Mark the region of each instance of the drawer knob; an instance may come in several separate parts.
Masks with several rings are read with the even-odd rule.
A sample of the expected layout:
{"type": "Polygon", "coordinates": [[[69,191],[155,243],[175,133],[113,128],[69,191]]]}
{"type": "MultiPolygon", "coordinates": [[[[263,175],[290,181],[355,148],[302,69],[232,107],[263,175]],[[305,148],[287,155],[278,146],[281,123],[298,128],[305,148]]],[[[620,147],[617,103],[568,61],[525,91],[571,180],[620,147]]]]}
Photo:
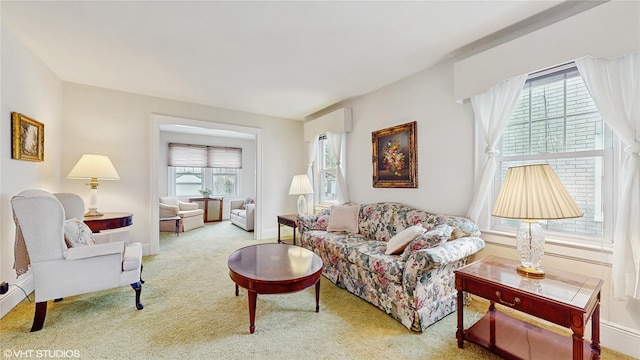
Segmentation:
{"type": "Polygon", "coordinates": [[[508,306],[513,307],[520,303],[521,302],[520,298],[516,297],[514,298],[514,302],[511,303],[511,302],[504,301],[501,297],[501,293],[498,291],[496,291],[496,294],[500,303],[508,306]]]}

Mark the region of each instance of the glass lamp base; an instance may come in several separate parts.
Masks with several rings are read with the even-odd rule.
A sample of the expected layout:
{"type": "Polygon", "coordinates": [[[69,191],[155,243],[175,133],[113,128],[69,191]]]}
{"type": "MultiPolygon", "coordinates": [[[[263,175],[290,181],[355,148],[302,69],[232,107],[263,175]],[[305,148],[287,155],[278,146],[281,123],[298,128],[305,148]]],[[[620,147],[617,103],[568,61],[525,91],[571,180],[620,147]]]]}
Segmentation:
{"type": "Polygon", "coordinates": [[[517,273],[524,277],[531,278],[544,278],[545,274],[543,270],[542,269],[538,269],[521,266],[517,266],[517,273]]]}
{"type": "Polygon", "coordinates": [[[544,254],[544,245],[545,241],[543,232],[541,227],[537,221],[531,221],[523,220],[518,228],[516,236],[516,245],[521,264],[517,270],[520,275],[532,278],[540,278],[544,277],[544,271],[540,269],[539,265],[544,254]]]}
{"type": "Polygon", "coordinates": [[[297,200],[297,206],[298,214],[300,215],[304,215],[306,212],[306,200],[304,195],[299,195],[299,196],[297,200]]]}

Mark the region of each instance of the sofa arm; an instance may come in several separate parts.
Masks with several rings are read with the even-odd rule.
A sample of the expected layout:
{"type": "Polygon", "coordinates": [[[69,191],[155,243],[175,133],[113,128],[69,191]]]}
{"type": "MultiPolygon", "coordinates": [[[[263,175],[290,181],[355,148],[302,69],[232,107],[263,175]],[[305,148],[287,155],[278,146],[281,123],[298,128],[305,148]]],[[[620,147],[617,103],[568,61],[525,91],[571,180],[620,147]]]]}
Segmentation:
{"type": "Polygon", "coordinates": [[[250,230],[254,229],[255,213],[255,204],[246,204],[245,207],[246,212],[245,214],[245,218],[246,230],[250,230]]]}
{"type": "Polygon", "coordinates": [[[169,217],[178,216],[179,210],[178,206],[168,205],[160,203],[159,206],[159,217],[169,217]]]}
{"type": "Polygon", "coordinates": [[[296,226],[300,234],[302,234],[307,231],[311,230],[314,227],[318,220],[320,216],[319,214],[310,214],[306,215],[300,215],[295,219],[296,226]]]}
{"type": "Polygon", "coordinates": [[[182,211],[196,210],[199,208],[198,203],[192,203],[179,201],[179,210],[182,211]]]}
{"type": "Polygon", "coordinates": [[[484,241],[477,237],[467,237],[449,241],[441,245],[431,248],[414,251],[407,259],[403,276],[403,286],[407,295],[414,298],[414,293],[421,274],[435,268],[443,267],[449,264],[463,259],[482,250],[485,246],[484,241]]]}

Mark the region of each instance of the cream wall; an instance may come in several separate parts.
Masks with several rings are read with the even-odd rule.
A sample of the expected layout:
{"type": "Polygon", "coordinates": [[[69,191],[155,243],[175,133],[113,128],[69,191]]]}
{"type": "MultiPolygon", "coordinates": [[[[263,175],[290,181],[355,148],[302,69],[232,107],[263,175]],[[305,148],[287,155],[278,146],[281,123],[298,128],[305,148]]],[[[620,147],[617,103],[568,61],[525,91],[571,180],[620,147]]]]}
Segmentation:
{"type": "MultiPolygon", "coordinates": [[[[89,190],[84,181],[66,179],[66,175],[83,153],[101,153],[109,156],[121,177],[120,181],[102,181],[99,190],[99,206],[101,211],[126,211],[134,214],[131,238],[149,248],[151,224],[150,183],[159,179],[150,179],[150,162],[158,159],[150,159],[151,113],[164,114],[210,122],[248,126],[261,129],[263,166],[262,183],[264,208],[261,214],[263,238],[275,237],[277,232],[276,214],[296,212],[295,198],[287,195],[291,177],[305,170],[306,162],[303,152],[303,127],[302,122],[116,91],[60,81],[39,59],[7,30],[2,28],[1,58],[2,76],[1,82],[0,173],[0,280],[22,286],[28,293],[33,290],[30,272],[16,279],[13,269],[13,245],[15,229],[12,219],[9,199],[20,191],[31,188],[43,189],[53,192],[75,192],[89,203],[89,190]],[[20,112],[45,124],[45,162],[11,160],[10,111],[20,112]]],[[[8,295],[0,295],[0,317],[25,297],[20,290],[11,285],[8,295]]]]}
{"type": "MultiPolygon", "coordinates": [[[[510,56],[501,55],[492,57],[484,53],[474,56],[478,61],[457,58],[446,61],[400,81],[355,99],[337,104],[331,108],[344,106],[352,109],[353,131],[348,134],[348,153],[347,162],[349,191],[353,202],[364,203],[383,201],[397,201],[438,213],[465,215],[471,202],[474,187],[475,149],[474,115],[471,105],[456,103],[458,96],[454,95],[454,86],[475,85],[476,77],[468,74],[463,78],[456,71],[458,61],[464,60],[466,72],[474,65],[473,74],[496,73],[493,69],[509,68],[515,57],[526,57],[529,53],[521,49],[528,49],[535,52],[543,49],[531,49],[529,41],[542,42],[547,53],[573,45],[562,32],[589,33],[594,26],[608,33],[608,37],[599,36],[591,42],[579,42],[583,55],[599,55],[600,48],[608,54],[629,50],[630,38],[619,39],[614,35],[620,32],[622,27],[636,44],[636,50],[640,43],[640,3],[620,2],[615,1],[597,7],[562,22],[514,40],[499,47],[522,50],[510,56]],[[417,120],[418,189],[376,189],[372,187],[371,131],[417,120]]],[[[621,301],[611,298],[611,253],[607,249],[576,247],[550,239],[542,266],[576,272],[603,279],[601,319],[601,341],[603,345],[640,359],[640,300],[621,301]]],[[[484,231],[483,236],[488,245],[476,258],[495,255],[517,259],[513,234],[484,231]]],[[[576,55],[575,51],[567,52],[563,50],[560,54],[572,54],[570,58],[554,59],[554,63],[572,60],[576,55]]],[[[497,54],[497,50],[489,49],[488,54],[497,54]]]]}
{"type": "Polygon", "coordinates": [[[347,178],[352,201],[359,203],[383,201],[396,201],[412,205],[428,211],[446,214],[465,215],[471,199],[473,188],[472,180],[473,168],[473,115],[471,107],[458,105],[454,100],[452,83],[453,63],[445,62],[381,89],[343,104],[352,109],[353,131],[348,133],[347,146],[347,178]],[[371,132],[413,121],[417,121],[417,155],[418,189],[393,189],[373,188],[372,181],[373,167],[371,157],[372,147],[371,132]]]}
{"type": "MultiPolygon", "coordinates": [[[[61,181],[61,129],[62,83],[44,64],[9,31],[4,26],[1,30],[1,47],[0,134],[0,280],[13,284],[24,285],[26,291],[30,292],[33,288],[30,284],[30,272],[17,279],[13,266],[13,250],[15,227],[13,222],[10,201],[11,197],[26,189],[37,188],[53,191],[59,190],[61,181]],[[13,111],[21,113],[44,124],[44,162],[34,162],[11,159],[12,146],[11,141],[11,115],[13,111]]],[[[9,293],[0,296],[0,316],[4,315],[23,298],[22,292],[14,286],[10,286],[9,293]]]]}
{"type": "MultiPolygon", "coordinates": [[[[148,250],[151,221],[150,203],[150,182],[159,180],[150,178],[150,162],[159,160],[150,158],[150,115],[154,113],[209,122],[239,125],[260,128],[262,132],[263,184],[263,200],[265,205],[261,214],[263,237],[274,237],[277,229],[276,214],[295,211],[295,200],[286,195],[292,176],[304,169],[305,163],[301,152],[294,150],[303,148],[302,122],[230,110],[127,93],[71,83],[63,83],[63,133],[65,139],[75,139],[62,143],[62,172],[66,175],[83,153],[94,152],[109,155],[120,176],[120,181],[101,182],[99,193],[99,206],[102,211],[125,211],[134,213],[134,223],[131,233],[135,241],[140,241],[148,250]]],[[[82,181],[64,179],[61,184],[65,191],[81,194],[88,204],[89,192],[82,181]]]]}

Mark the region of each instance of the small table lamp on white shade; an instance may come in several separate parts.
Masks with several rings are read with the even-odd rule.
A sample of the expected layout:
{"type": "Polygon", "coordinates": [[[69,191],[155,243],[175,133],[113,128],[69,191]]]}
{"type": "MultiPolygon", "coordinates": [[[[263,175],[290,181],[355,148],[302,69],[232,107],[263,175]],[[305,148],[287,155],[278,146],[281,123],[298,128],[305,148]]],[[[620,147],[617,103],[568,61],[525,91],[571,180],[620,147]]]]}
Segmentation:
{"type": "Polygon", "coordinates": [[[299,215],[305,214],[307,210],[305,195],[314,193],[313,189],[308,178],[306,174],[300,175],[295,175],[292,181],[289,191],[289,195],[299,195],[297,202],[297,206],[299,215]]]}
{"type": "Polygon", "coordinates": [[[539,265],[544,252],[544,237],[542,229],[537,220],[547,220],[573,218],[582,217],[583,213],[578,207],[549,164],[537,164],[513,167],[508,169],[493,210],[492,215],[497,217],[517,219],[522,219],[516,235],[516,246],[522,264],[516,269],[520,275],[533,278],[544,278],[544,272],[539,265]]]}
{"type": "Polygon", "coordinates": [[[100,216],[104,214],[97,211],[98,207],[97,196],[98,179],[103,180],[120,180],[119,175],[108,157],[103,155],[88,154],[84,154],[69,173],[67,177],[70,179],[90,179],[90,199],[89,210],[84,216],[100,216]]]}

